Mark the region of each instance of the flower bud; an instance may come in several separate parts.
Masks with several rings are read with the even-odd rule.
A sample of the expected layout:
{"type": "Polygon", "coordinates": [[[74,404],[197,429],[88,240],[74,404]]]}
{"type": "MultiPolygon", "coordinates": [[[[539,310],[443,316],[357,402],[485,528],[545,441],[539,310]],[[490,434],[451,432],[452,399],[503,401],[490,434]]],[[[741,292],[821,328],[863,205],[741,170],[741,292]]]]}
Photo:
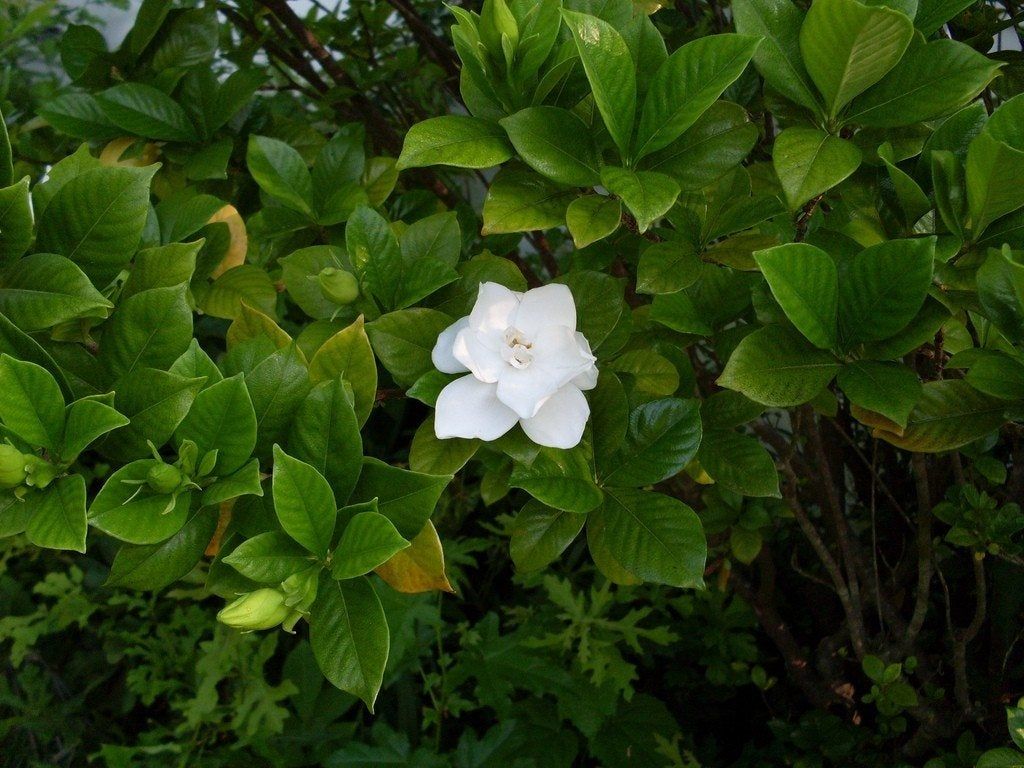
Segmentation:
{"type": "Polygon", "coordinates": [[[322,292],[327,299],[335,304],[344,305],[352,303],[359,295],[359,288],[357,280],[353,274],[345,270],[332,267],[326,267],[320,271],[317,278],[322,292]]]}
{"type": "Polygon", "coordinates": [[[22,456],[24,469],[27,475],[24,480],[25,485],[40,488],[45,488],[58,476],[58,471],[56,467],[44,459],[31,454],[23,454],[22,456]]]}
{"type": "Polygon", "coordinates": [[[231,627],[245,631],[253,631],[273,628],[289,617],[292,611],[285,603],[284,595],[276,589],[262,588],[241,596],[223,608],[216,617],[219,621],[231,627]]]}
{"type": "Polygon", "coordinates": [[[11,444],[0,444],[0,488],[9,489],[21,485],[27,477],[26,464],[26,459],[20,451],[11,444]]]}
{"type": "Polygon", "coordinates": [[[184,474],[175,466],[161,462],[153,465],[147,474],[146,481],[151,490],[160,494],[170,494],[177,490],[186,479],[184,474]]]}

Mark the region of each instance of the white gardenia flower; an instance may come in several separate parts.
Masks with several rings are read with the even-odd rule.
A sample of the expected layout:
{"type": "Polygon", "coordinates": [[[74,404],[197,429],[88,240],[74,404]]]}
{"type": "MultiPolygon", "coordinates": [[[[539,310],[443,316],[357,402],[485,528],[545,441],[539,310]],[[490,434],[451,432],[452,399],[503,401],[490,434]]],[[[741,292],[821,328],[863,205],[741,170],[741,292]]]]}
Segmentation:
{"type": "Polygon", "coordinates": [[[593,389],[597,380],[595,358],[585,337],[576,330],[576,307],[570,290],[564,285],[554,284],[519,293],[491,281],[480,285],[478,297],[470,315],[457,321],[440,334],[431,356],[435,367],[445,373],[469,373],[443,388],[436,403],[435,431],[438,438],[463,438],[498,439],[519,422],[528,437],[539,445],[569,449],[580,442],[590,410],[582,390],[593,389]]]}

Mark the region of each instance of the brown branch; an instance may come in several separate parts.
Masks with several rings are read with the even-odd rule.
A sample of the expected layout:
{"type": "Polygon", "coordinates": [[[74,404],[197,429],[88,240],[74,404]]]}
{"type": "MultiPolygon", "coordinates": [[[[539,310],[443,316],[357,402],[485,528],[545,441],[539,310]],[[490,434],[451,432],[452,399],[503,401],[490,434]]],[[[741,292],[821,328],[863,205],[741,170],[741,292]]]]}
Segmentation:
{"type": "Polygon", "coordinates": [[[802,242],[806,237],[809,224],[824,195],[822,194],[813,198],[805,204],[797,216],[795,223],[796,230],[794,242],[802,242]]]}
{"type": "Polygon", "coordinates": [[[918,570],[917,591],[912,616],[905,635],[903,646],[906,651],[912,648],[922,628],[927,613],[933,569],[933,562],[931,528],[931,501],[926,460],[923,454],[914,453],[911,458],[918,501],[916,524],[917,529],[916,544],[918,555],[918,570]]]}
{"type": "Polygon", "coordinates": [[[750,605],[762,627],[782,656],[789,674],[814,706],[825,709],[841,700],[830,690],[824,682],[818,679],[809,660],[797,642],[788,626],[773,604],[764,600],[743,577],[733,571],[730,575],[730,583],[742,599],[750,605]]]}
{"type": "Polygon", "coordinates": [[[405,21],[413,35],[424,47],[429,55],[445,72],[449,78],[459,78],[460,67],[449,46],[435,34],[431,28],[405,0],[386,0],[405,21]]]}

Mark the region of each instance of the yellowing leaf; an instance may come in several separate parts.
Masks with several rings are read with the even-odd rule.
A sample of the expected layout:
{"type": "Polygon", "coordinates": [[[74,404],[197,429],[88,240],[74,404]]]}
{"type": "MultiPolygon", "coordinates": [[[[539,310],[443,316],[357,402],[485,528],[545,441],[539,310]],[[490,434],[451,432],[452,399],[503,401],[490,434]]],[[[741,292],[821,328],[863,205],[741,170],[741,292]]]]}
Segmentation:
{"type": "Polygon", "coordinates": [[[210,278],[215,279],[228,270],[244,263],[247,254],[248,242],[246,226],[236,208],[231,205],[226,205],[220,209],[208,220],[207,224],[225,223],[229,229],[230,243],[224,257],[211,273],[210,278]]]}
{"type": "Polygon", "coordinates": [[[158,155],[158,150],[155,144],[151,142],[147,142],[139,154],[127,157],[122,157],[125,151],[139,140],[134,137],[122,137],[110,141],[101,152],[99,160],[102,165],[107,166],[130,167],[145,167],[155,162],[158,155]]]}
{"type": "Polygon", "coordinates": [[[412,540],[410,546],[397,553],[386,562],[375,569],[376,573],[395,590],[405,593],[420,593],[435,590],[455,592],[445,575],[443,551],[440,540],[432,522],[428,520],[425,526],[412,540]]]}
{"type": "Polygon", "coordinates": [[[271,339],[278,349],[288,346],[293,340],[284,330],[279,327],[273,319],[242,302],[237,316],[228,329],[226,336],[227,345],[229,349],[244,341],[262,336],[271,339]]]}

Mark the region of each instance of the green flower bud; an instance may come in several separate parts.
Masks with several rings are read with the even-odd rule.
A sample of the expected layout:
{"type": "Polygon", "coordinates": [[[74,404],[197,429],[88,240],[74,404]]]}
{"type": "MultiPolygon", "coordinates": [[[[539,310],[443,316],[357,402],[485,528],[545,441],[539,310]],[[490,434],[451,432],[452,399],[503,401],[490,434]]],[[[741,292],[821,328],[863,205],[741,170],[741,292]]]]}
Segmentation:
{"type": "Polygon", "coordinates": [[[0,488],[9,489],[21,485],[27,477],[26,464],[26,458],[17,448],[9,444],[0,444],[0,488]]]}
{"type": "Polygon", "coordinates": [[[353,274],[345,270],[332,267],[327,267],[321,270],[317,278],[323,295],[330,301],[336,304],[343,305],[352,303],[359,295],[358,281],[353,274]]]}
{"type": "Polygon", "coordinates": [[[24,481],[24,485],[40,488],[45,488],[58,476],[58,471],[56,467],[40,457],[30,454],[23,454],[24,467],[27,475],[24,481]]]}
{"type": "Polygon", "coordinates": [[[284,595],[275,589],[269,588],[262,588],[244,595],[224,607],[216,616],[219,621],[231,627],[245,631],[269,629],[279,625],[291,615],[292,611],[285,603],[284,595]]]}
{"type": "Polygon", "coordinates": [[[180,469],[175,466],[161,462],[153,465],[147,474],[146,481],[151,490],[160,494],[169,494],[179,489],[183,482],[187,479],[180,469]]]}

